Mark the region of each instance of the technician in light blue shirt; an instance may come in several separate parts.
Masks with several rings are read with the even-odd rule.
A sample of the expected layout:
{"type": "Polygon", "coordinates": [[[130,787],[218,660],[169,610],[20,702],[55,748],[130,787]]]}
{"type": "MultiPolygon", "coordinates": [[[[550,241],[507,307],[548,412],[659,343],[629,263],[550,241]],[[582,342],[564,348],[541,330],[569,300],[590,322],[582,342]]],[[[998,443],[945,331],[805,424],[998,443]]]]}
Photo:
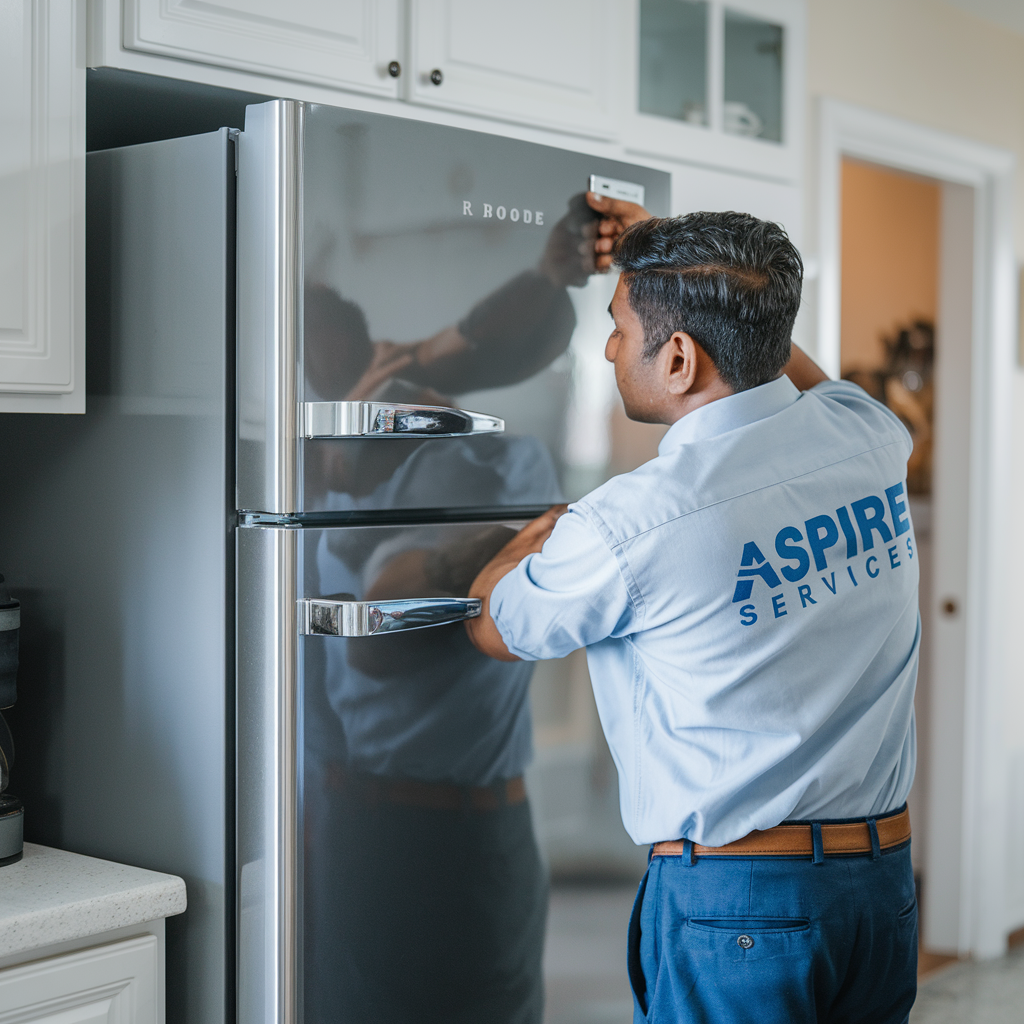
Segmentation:
{"type": "Polygon", "coordinates": [[[904,489],[911,439],[898,418],[851,383],[831,381],[789,341],[801,291],[801,259],[781,228],[743,214],[701,214],[655,221],[634,205],[595,197],[606,250],[615,236],[615,260],[622,273],[610,310],[616,323],[606,351],[630,418],[670,424],[656,459],[528,525],[481,573],[469,592],[486,600],[485,613],[467,626],[478,648],[502,660],[558,658],[585,646],[600,716],[618,770],[622,819],[634,842],[654,845],[630,926],[629,963],[637,1021],[906,1021],[916,990],[917,917],[905,806],[916,764],[913,706],[920,638],[916,547],[904,489]]]}

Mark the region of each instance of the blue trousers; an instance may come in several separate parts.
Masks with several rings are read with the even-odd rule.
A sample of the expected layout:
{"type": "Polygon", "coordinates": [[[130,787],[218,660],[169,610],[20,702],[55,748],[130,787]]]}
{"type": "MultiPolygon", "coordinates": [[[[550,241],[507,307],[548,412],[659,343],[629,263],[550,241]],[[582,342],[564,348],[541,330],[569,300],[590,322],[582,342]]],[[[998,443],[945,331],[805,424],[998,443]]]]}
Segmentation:
{"type": "Polygon", "coordinates": [[[789,857],[715,858],[653,857],[638,891],[629,927],[628,966],[634,998],[634,1022],[713,1024],[856,1024],[905,1024],[916,995],[917,942],[917,905],[908,843],[876,856],[827,857],[821,862],[789,857]]]}

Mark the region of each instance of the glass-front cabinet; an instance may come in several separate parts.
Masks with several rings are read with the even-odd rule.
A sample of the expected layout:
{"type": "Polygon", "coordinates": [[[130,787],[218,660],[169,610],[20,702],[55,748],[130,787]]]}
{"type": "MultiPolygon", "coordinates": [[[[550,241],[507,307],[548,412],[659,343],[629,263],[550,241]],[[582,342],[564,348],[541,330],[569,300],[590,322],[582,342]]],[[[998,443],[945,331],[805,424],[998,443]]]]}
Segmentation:
{"type": "Polygon", "coordinates": [[[802,137],[805,16],[805,0],[637,0],[633,22],[635,64],[631,81],[633,92],[626,142],[629,149],[785,180],[794,180],[800,175],[799,156],[802,137]]]}

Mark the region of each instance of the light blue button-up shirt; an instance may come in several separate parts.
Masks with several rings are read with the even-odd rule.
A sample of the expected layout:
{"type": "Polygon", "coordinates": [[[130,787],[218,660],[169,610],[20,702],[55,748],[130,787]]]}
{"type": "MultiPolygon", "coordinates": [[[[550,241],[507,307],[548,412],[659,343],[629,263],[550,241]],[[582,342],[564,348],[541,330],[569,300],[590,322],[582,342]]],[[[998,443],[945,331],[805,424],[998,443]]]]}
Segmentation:
{"type": "Polygon", "coordinates": [[[787,819],[824,819],[880,814],[901,806],[911,789],[916,752],[913,706],[920,638],[916,545],[906,501],[905,474],[912,441],[897,417],[850,382],[825,382],[802,394],[785,377],[703,406],[676,422],[661,441],[658,457],[631,473],[614,478],[569,508],[540,552],[526,557],[493,591],[490,611],[509,650],[526,660],[557,658],[585,645],[600,718],[618,769],[622,820],[635,843],[683,838],[719,846],[787,819]]]}

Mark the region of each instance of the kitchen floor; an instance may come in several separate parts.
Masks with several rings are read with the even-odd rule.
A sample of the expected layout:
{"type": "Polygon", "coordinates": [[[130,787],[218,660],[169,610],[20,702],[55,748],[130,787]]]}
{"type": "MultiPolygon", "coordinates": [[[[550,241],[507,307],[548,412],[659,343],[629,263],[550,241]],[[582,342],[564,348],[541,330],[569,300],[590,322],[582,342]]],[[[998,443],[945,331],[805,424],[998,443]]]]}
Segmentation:
{"type": "MultiPolygon", "coordinates": [[[[557,885],[552,887],[544,965],[546,984],[545,1024],[629,1024],[632,1019],[632,1000],[625,968],[626,931],[636,886],[579,886],[557,885]]],[[[909,1024],[1020,1024],[1024,1017],[1024,945],[1017,946],[999,960],[956,963],[930,971],[922,981],[909,1024]]]]}
{"type": "Polygon", "coordinates": [[[552,885],[544,963],[546,993],[545,1024],[628,1024],[632,1019],[633,1002],[625,965],[627,926],[637,886],[552,885]]]}
{"type": "Polygon", "coordinates": [[[964,962],[942,969],[931,975],[920,985],[917,1001],[910,1018],[911,1024],[1019,1024],[1024,1017],[1024,946],[1017,946],[1004,956],[996,960],[980,962],[964,962]]]}

